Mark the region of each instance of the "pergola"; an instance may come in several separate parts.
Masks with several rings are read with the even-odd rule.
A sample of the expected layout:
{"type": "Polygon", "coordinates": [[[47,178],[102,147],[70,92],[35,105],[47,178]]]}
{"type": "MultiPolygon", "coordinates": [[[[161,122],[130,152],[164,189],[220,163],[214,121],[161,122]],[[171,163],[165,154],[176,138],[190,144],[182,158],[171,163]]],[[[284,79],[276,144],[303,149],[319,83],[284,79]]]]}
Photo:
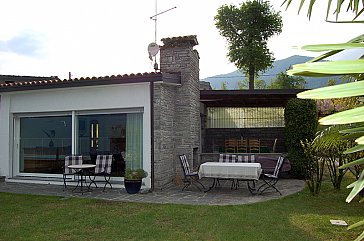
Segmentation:
{"type": "Polygon", "coordinates": [[[207,107],[285,107],[289,99],[295,98],[297,94],[306,90],[302,89],[261,89],[257,90],[200,90],[200,101],[207,107]]]}
{"type": "MultiPolygon", "coordinates": [[[[207,123],[208,117],[208,108],[262,108],[262,115],[267,112],[267,108],[277,108],[277,116],[280,108],[284,108],[289,100],[296,97],[296,95],[305,89],[258,89],[256,90],[200,90],[200,101],[202,104],[201,112],[202,120],[202,148],[204,153],[209,153],[218,151],[221,152],[226,141],[232,139],[251,139],[249,138],[259,139],[262,145],[267,147],[271,150],[274,142],[277,142],[277,151],[282,152],[286,150],[284,142],[284,126],[272,126],[236,127],[208,127],[207,123]]],[[[274,119],[276,109],[271,114],[274,119]]],[[[256,118],[266,118],[266,116],[259,116],[256,118]]],[[[251,121],[252,116],[250,116],[246,118],[251,121]]],[[[221,118],[225,118],[223,115],[221,118]]]]}

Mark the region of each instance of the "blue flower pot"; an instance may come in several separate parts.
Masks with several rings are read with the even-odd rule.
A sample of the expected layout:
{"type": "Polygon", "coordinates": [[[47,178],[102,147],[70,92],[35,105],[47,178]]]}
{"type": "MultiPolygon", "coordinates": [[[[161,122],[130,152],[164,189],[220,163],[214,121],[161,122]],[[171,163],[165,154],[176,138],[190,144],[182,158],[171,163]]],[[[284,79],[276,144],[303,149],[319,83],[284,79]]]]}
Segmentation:
{"type": "Polygon", "coordinates": [[[139,192],[141,188],[142,182],[142,180],[125,180],[124,178],[124,185],[127,192],[127,193],[131,194],[135,194],[139,192]]]}

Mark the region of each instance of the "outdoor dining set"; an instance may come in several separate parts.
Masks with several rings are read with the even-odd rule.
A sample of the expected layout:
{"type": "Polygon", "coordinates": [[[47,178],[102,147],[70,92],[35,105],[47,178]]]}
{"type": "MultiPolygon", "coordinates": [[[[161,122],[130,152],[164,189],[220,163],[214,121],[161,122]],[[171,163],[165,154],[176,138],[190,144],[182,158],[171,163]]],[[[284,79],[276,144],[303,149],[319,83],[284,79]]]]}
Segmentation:
{"type": "Polygon", "coordinates": [[[187,158],[184,154],[179,156],[184,175],[184,184],[183,190],[192,185],[196,186],[201,191],[208,192],[215,188],[220,186],[220,180],[231,180],[231,189],[238,189],[240,182],[245,181],[251,194],[261,194],[265,191],[271,188],[282,195],[276,186],[279,179],[279,175],[284,159],[282,155],[277,155],[276,164],[273,173],[264,173],[264,172],[260,163],[255,161],[254,156],[249,155],[219,154],[219,162],[206,162],[201,164],[198,171],[192,171],[187,158]],[[212,184],[207,190],[202,183],[200,178],[213,178],[212,184]],[[257,183],[260,178],[263,182],[258,188],[257,183]]]}
{"type": "MultiPolygon", "coordinates": [[[[275,155],[275,165],[273,173],[266,173],[261,164],[253,154],[246,155],[232,154],[224,154],[219,155],[219,162],[207,162],[200,164],[198,172],[191,169],[186,155],[179,155],[180,160],[184,176],[183,180],[184,184],[183,190],[192,185],[196,187],[201,191],[208,192],[220,186],[221,180],[227,180],[231,181],[231,189],[239,189],[241,182],[245,181],[251,194],[260,194],[271,188],[282,195],[276,186],[279,179],[279,172],[281,171],[285,158],[281,155],[275,155]],[[212,179],[212,183],[209,188],[205,188],[201,181],[202,178],[208,179],[212,179]],[[262,185],[256,186],[259,180],[263,181],[262,185]]],[[[91,191],[91,186],[98,187],[97,182],[103,182],[103,192],[108,185],[112,189],[111,178],[111,169],[113,161],[113,155],[97,155],[94,163],[84,162],[82,155],[71,155],[65,157],[63,178],[64,188],[65,190],[69,181],[77,182],[76,186],[73,188],[73,192],[78,192],[82,193],[91,191]]]]}
{"type": "MultiPolygon", "coordinates": [[[[72,156],[66,156],[65,159],[64,169],[63,176],[64,189],[67,188],[68,176],[72,176],[77,180],[77,184],[73,191],[79,190],[82,194],[87,191],[91,191],[91,186],[93,185],[97,188],[97,176],[101,176],[104,184],[103,190],[104,192],[107,185],[108,185],[112,188],[110,181],[111,175],[111,168],[113,159],[113,155],[97,155],[96,160],[96,164],[83,163],[83,155],[74,155],[72,156]]],[[[69,179],[72,180],[72,178],[69,179]]]]}

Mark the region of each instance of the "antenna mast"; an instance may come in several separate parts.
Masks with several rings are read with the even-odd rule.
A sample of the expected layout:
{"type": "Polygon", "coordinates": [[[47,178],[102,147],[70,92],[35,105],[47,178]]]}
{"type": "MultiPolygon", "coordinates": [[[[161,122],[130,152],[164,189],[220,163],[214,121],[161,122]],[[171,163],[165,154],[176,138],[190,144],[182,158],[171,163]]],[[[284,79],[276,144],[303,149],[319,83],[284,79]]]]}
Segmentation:
{"type": "MultiPolygon", "coordinates": [[[[154,39],[155,39],[154,43],[157,44],[157,16],[172,10],[178,7],[176,7],[176,6],[172,8],[166,10],[158,13],[158,8],[157,1],[159,0],[155,0],[155,15],[151,16],[150,19],[154,21],[155,28],[154,39]]],[[[154,67],[155,71],[159,70],[159,68],[156,59],[156,53],[154,56],[154,67]]]]}

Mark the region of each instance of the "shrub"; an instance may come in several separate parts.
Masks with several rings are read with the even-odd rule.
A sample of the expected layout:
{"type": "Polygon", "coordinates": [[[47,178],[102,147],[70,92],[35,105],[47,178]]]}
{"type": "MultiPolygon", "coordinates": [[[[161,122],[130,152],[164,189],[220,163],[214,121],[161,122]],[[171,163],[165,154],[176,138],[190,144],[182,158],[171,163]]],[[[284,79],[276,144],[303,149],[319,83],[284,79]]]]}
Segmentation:
{"type": "Polygon", "coordinates": [[[291,173],[294,177],[300,178],[304,178],[307,174],[306,165],[307,167],[307,159],[300,141],[308,140],[310,142],[314,139],[318,123],[317,111],[316,102],[312,100],[294,99],[288,100],[285,110],[285,136],[286,144],[288,151],[288,157],[291,163],[292,168],[291,173]]]}
{"type": "Polygon", "coordinates": [[[317,148],[315,148],[314,143],[306,140],[301,142],[305,155],[307,159],[306,166],[305,179],[308,187],[312,195],[318,195],[321,189],[321,186],[324,172],[325,160],[325,159],[321,157],[318,153],[317,148]]]}

